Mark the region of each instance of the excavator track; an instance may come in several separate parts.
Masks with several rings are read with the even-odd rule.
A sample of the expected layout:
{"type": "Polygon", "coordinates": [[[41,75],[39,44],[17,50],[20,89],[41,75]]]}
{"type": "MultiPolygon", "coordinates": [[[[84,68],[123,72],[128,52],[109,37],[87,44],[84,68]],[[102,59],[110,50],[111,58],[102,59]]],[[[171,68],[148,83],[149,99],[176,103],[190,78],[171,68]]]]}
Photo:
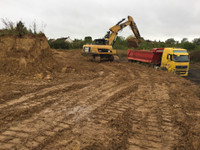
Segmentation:
{"type": "Polygon", "coordinates": [[[100,62],[101,60],[101,59],[100,55],[93,55],[93,61],[96,62],[100,62]]]}
{"type": "Polygon", "coordinates": [[[92,57],[92,61],[96,62],[107,61],[112,61],[110,62],[114,61],[118,62],[119,61],[119,57],[116,55],[112,55],[108,56],[110,55],[105,56],[101,55],[93,55],[92,57]]]}

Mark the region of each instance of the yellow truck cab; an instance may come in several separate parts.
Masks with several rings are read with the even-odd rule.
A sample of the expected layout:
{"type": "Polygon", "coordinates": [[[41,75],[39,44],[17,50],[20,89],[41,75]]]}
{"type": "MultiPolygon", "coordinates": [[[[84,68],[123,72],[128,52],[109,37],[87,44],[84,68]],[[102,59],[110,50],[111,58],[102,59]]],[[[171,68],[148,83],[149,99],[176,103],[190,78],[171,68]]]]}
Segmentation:
{"type": "Polygon", "coordinates": [[[186,49],[176,48],[164,48],[163,54],[162,55],[161,64],[161,68],[165,68],[170,72],[174,72],[172,73],[178,74],[182,76],[186,76],[188,75],[189,67],[189,55],[186,49]]]}

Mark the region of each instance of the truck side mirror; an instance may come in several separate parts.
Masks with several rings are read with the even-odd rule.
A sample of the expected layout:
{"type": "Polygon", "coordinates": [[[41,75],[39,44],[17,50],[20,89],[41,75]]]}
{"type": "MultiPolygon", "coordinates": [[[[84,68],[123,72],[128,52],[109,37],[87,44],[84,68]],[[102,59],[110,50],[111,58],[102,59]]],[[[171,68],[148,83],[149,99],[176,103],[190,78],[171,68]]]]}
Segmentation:
{"type": "Polygon", "coordinates": [[[170,55],[170,59],[172,62],[172,55],[170,55]]]}

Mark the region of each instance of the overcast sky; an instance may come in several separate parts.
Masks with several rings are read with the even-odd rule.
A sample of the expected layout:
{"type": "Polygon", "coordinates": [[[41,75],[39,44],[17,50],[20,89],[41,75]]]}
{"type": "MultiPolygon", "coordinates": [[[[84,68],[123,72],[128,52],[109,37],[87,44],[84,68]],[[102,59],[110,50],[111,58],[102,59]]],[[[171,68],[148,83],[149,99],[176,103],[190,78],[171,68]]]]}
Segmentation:
{"type": "MultiPolygon", "coordinates": [[[[186,37],[190,40],[200,37],[200,0],[0,0],[0,18],[6,19],[15,22],[22,20],[28,28],[35,22],[38,24],[38,29],[44,31],[44,32],[48,38],[56,38],[69,36],[73,39],[75,38],[82,39],[86,36],[91,36],[94,38],[102,38],[110,28],[123,18],[127,18],[128,15],[132,16],[137,25],[142,37],[152,40],[161,40],[163,41],[169,38],[174,38],[176,41],[186,37]]],[[[127,27],[117,35],[126,37],[133,34],[129,27],[127,27]]],[[[3,28],[3,23],[0,21],[0,27],[3,28]]]]}

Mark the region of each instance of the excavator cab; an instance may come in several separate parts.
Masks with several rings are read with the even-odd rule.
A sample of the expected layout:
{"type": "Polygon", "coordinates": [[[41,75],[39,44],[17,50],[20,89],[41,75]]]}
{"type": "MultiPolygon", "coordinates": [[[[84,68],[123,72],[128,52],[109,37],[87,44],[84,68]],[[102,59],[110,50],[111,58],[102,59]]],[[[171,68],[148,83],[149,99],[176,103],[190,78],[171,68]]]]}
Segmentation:
{"type": "Polygon", "coordinates": [[[95,45],[106,45],[106,40],[104,39],[95,39],[94,42],[95,45]]]}

